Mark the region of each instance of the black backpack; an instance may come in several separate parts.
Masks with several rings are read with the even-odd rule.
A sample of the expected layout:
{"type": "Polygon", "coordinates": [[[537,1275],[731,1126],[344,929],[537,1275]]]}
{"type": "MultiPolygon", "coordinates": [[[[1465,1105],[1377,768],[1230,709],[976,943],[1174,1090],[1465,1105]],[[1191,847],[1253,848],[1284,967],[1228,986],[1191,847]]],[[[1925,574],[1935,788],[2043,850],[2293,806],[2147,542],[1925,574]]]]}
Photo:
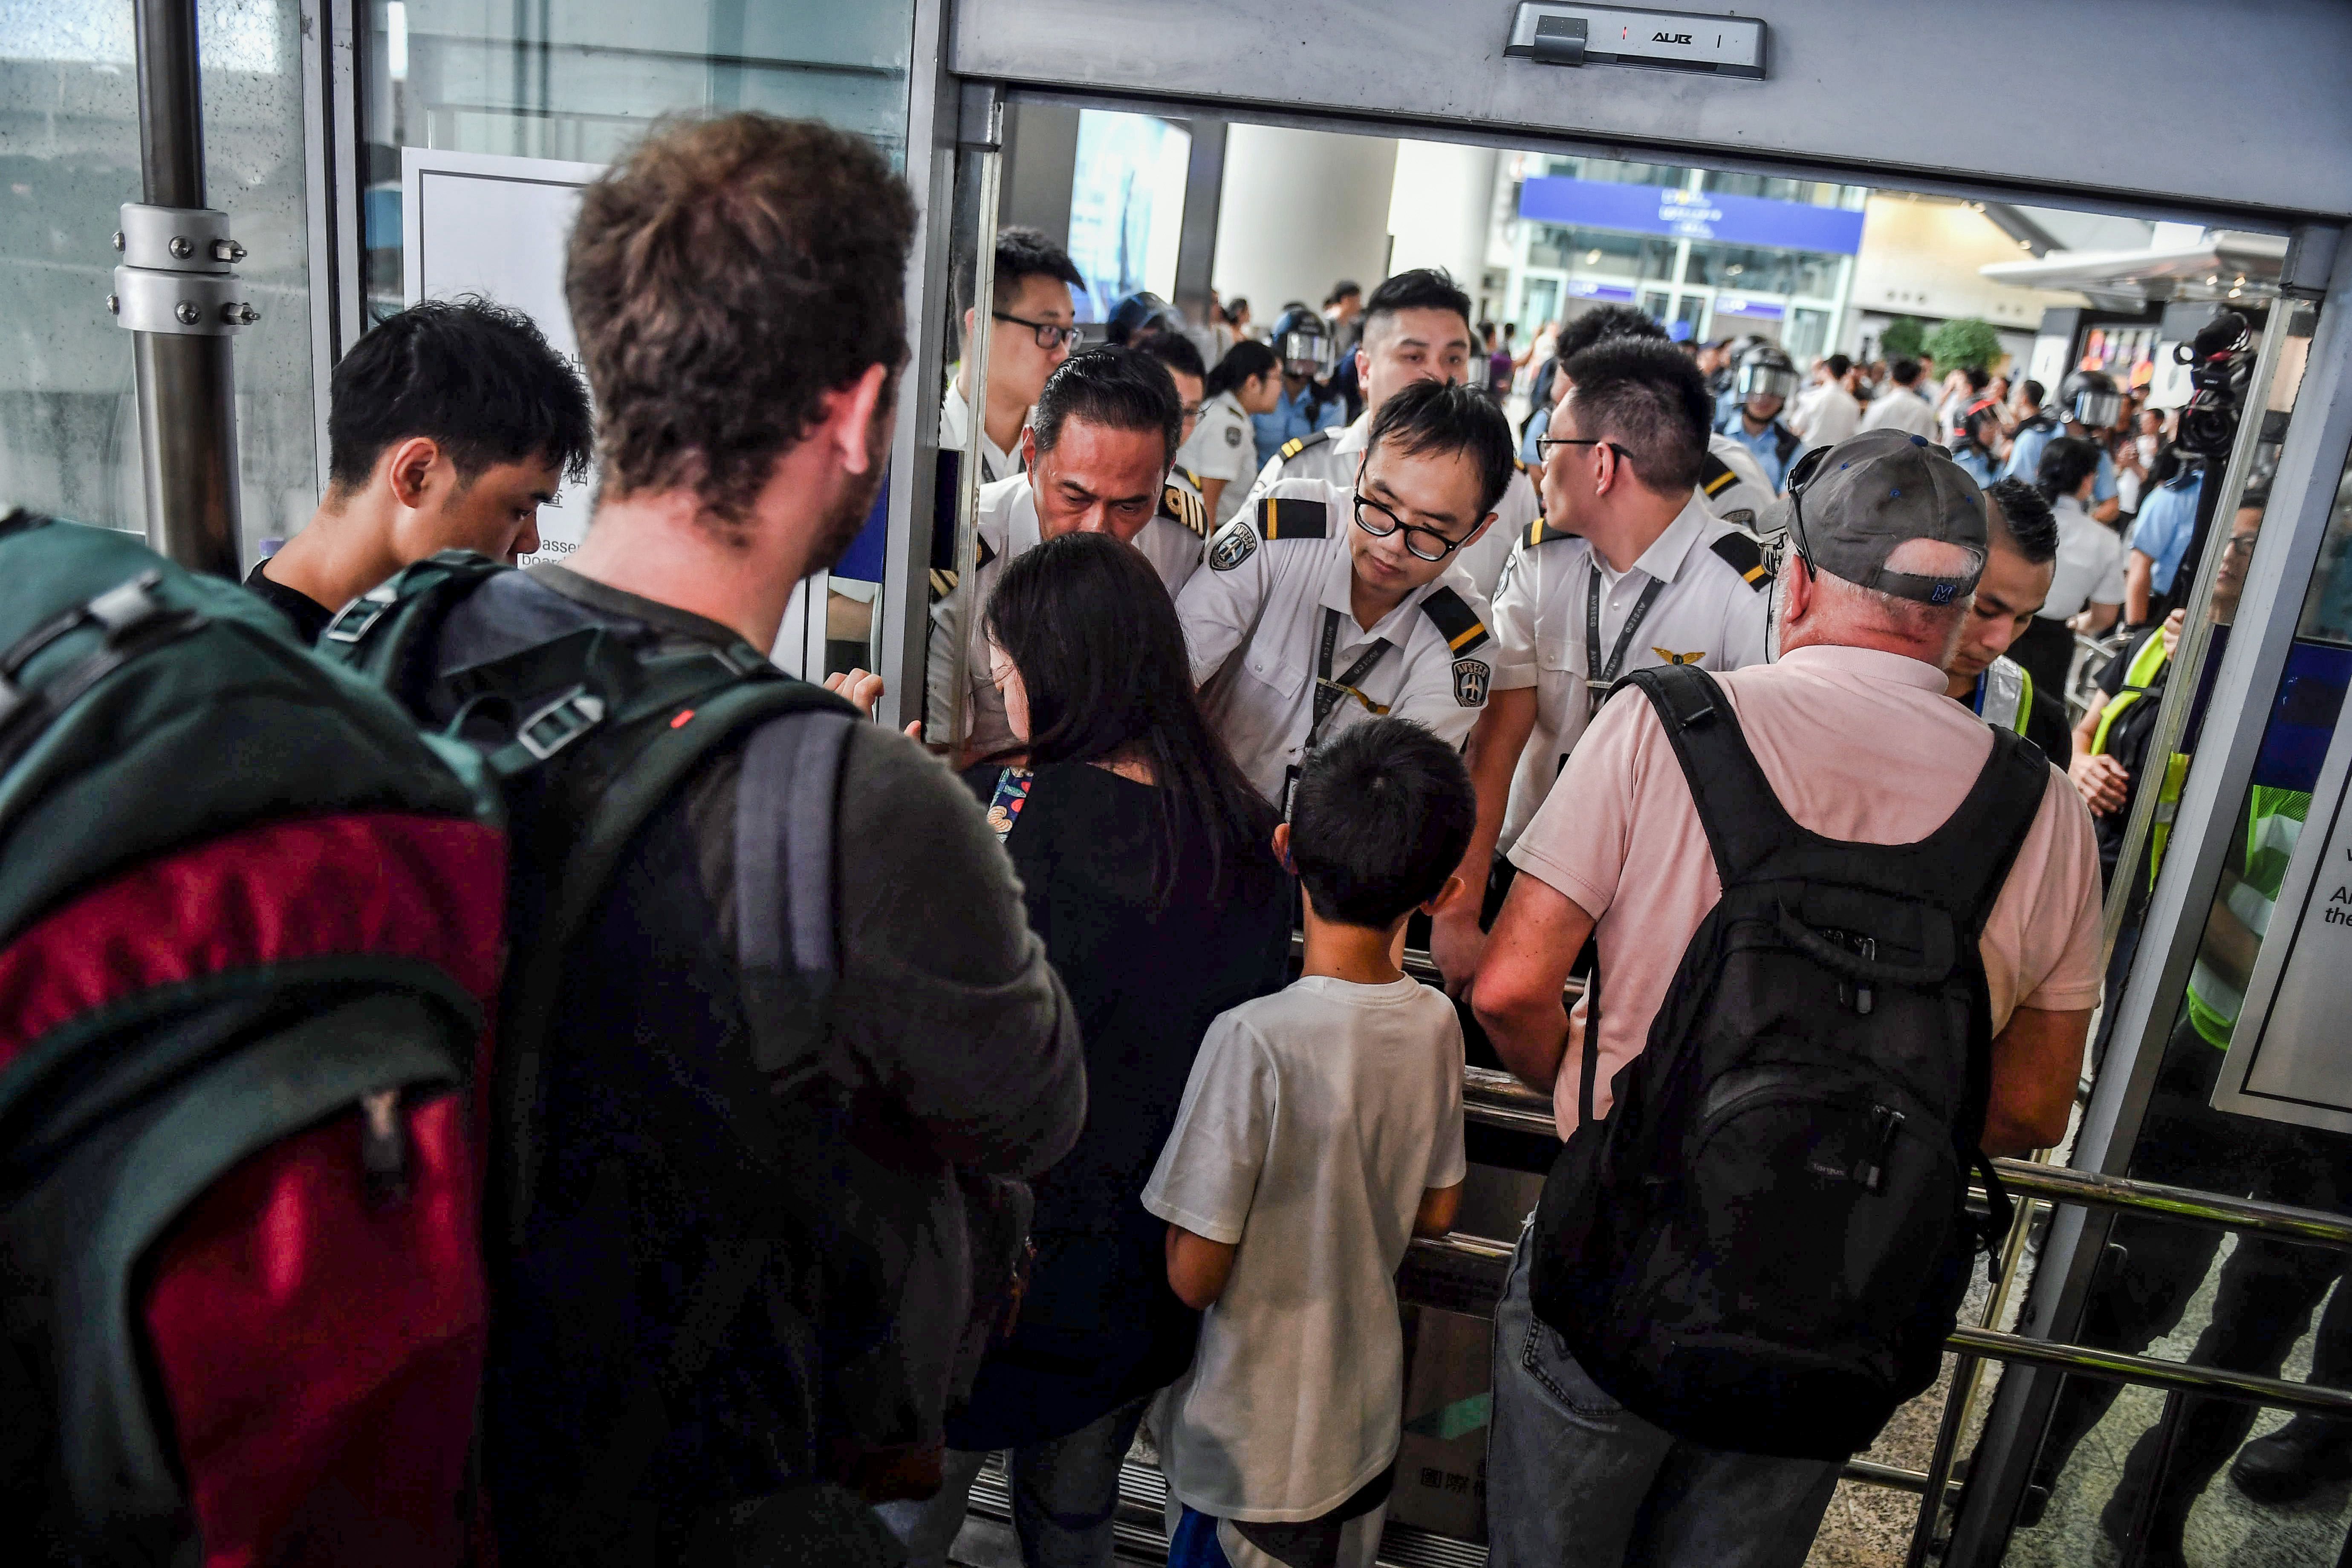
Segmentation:
{"type": "MultiPolygon", "coordinates": [[[[1978,936],[2047,788],[2047,763],[2029,741],[1996,729],[1991,753],[1964,803],[1937,832],[1912,845],[1846,844],[1819,837],[1792,821],[1759,768],[1720,690],[1703,669],[1675,666],[1633,672],[1675,748],[1714,853],[1724,895],[1694,935],[1642,1052],[1615,1076],[1610,1116],[1594,1120],[1594,1052],[1583,1053],[1580,1124],[1553,1165],[1536,1215],[1532,1304],[1598,1384],[1634,1413],[1680,1438],[1727,1450],[1834,1461],[1868,1447],[1895,1409],[1933,1384],[1975,1252],[2008,1231],[2011,1205],[1979,1144],[1990,1089],[1990,1015],[1978,936]],[[1966,1205],[1972,1166],[1993,1197],[1989,1221],[1975,1221],[1966,1205]]],[[[1601,989],[1595,974],[1586,1038],[1597,1039],[1601,989]]]]}

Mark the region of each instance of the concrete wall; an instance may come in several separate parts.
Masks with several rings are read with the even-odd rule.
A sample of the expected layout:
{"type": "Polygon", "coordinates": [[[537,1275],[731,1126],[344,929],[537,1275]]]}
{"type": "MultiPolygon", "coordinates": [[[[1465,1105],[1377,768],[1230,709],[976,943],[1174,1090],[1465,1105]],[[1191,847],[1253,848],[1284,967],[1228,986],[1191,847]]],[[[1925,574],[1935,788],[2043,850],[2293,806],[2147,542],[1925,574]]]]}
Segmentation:
{"type": "Polygon", "coordinates": [[[1389,216],[1398,166],[1397,142],[1235,122],[1227,140],[1222,208],[1212,277],[1221,296],[1248,298],[1255,320],[1270,328],[1283,302],[1294,299],[1318,305],[1337,279],[1352,278],[1369,289],[1388,272],[1389,216]]]}

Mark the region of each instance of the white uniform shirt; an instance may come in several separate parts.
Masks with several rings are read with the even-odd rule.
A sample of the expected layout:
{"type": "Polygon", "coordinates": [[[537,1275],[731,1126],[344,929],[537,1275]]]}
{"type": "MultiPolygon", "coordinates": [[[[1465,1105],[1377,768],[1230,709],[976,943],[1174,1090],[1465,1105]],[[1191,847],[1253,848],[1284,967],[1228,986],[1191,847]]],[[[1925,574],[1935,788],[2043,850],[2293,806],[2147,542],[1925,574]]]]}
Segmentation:
{"type": "Polygon", "coordinates": [[[1197,426],[1177,454],[1177,464],[1202,479],[1221,479],[1226,481],[1211,528],[1221,527],[1241,510],[1249,493],[1256,468],[1254,426],[1234,394],[1229,391],[1213,395],[1203,404],[1197,426]]]}
{"type": "Polygon", "coordinates": [[[1862,406],[1842,384],[1832,382],[1817,386],[1801,412],[1801,424],[1792,422],[1792,428],[1798,429],[1811,446],[1832,446],[1854,435],[1862,425],[1862,406]]]}
{"type": "Polygon", "coordinates": [[[1892,383],[1874,399],[1862,417],[1860,429],[1872,430],[1890,427],[1936,441],[1940,434],[1935,411],[1928,401],[1916,393],[1892,383]]]}
{"type": "Polygon", "coordinates": [[[2052,585],[2039,617],[2062,622],[2092,603],[2122,604],[2125,595],[2127,546],[2120,533],[2092,518],[2074,495],[2061,495],[2053,505],[2059,529],[2059,543],[2052,585]]]}
{"type": "MultiPolygon", "coordinates": [[[[1710,433],[1708,443],[1710,461],[1703,467],[1698,490],[1702,505],[1714,516],[1752,534],[1760,533],[1764,516],[1776,493],[1752,452],[1739,442],[1719,433],[1710,433]]],[[[1524,529],[1510,536],[1513,544],[1525,534],[1524,529]]]]}
{"type": "Polygon", "coordinates": [[[1165,481],[1160,507],[1134,541],[1134,546],[1150,561],[1173,601],[1202,562],[1206,537],[1212,531],[1207,524],[1205,504],[1192,475],[1181,468],[1171,470],[1165,481]]]}
{"type": "Polygon", "coordinates": [[[1017,474],[981,488],[976,529],[980,543],[979,563],[970,584],[961,583],[931,606],[933,626],[927,653],[927,739],[933,744],[947,745],[958,700],[954,666],[956,647],[962,640],[966,662],[961,700],[966,721],[965,735],[975,754],[986,755],[1015,744],[1002,698],[992,680],[982,616],[969,606],[983,604],[1009,560],[1041,542],[1033,488],[1026,475],[1017,474]]]}
{"type": "MultiPolygon", "coordinates": [[[[969,438],[971,412],[967,398],[951,381],[941,405],[940,443],[941,449],[963,453],[969,438]]],[[[982,477],[983,484],[1006,479],[1022,472],[1019,457],[996,447],[983,429],[981,436],[984,472],[982,477]]]]}
{"type": "Polygon", "coordinates": [[[1499,847],[1507,849],[1543,802],[1564,760],[1584,732],[1598,700],[1587,690],[1587,610],[1597,566],[1601,590],[1600,647],[1604,668],[1639,600],[1654,582],[1663,585],[1631,637],[1616,674],[1675,662],[1724,671],[1766,661],[1769,585],[1758,545],[1744,531],[1710,516],[1696,496],[1625,574],[1615,574],[1581,537],[1542,531],[1531,543],[1522,535],[1494,606],[1496,689],[1536,688],[1535,727],[1515,773],[1499,847]]]}
{"type": "MultiPolygon", "coordinates": [[[[1280,480],[1307,479],[1324,480],[1352,490],[1370,441],[1370,411],[1343,429],[1321,432],[1289,442],[1263,467],[1246,499],[1251,505],[1265,498],[1280,480]]],[[[1456,552],[1451,563],[1461,568],[1482,595],[1491,599],[1515,542],[1543,511],[1530,471],[1521,465],[1496,504],[1495,521],[1484,536],[1456,552]]]]}
{"type": "MultiPolygon", "coordinates": [[[[1388,645],[1383,656],[1351,684],[1370,701],[1426,726],[1449,744],[1460,745],[1482,708],[1494,673],[1486,602],[1465,574],[1451,565],[1366,631],[1350,611],[1352,489],[1326,480],[1282,480],[1268,498],[1217,532],[1208,552],[1208,569],[1196,573],[1177,601],[1194,676],[1207,715],[1252,783],[1279,805],[1290,768],[1300,764],[1307,750],[1318,689],[1318,655],[1328,610],[1336,626],[1329,678],[1339,681],[1380,642],[1388,645]]],[[[1342,693],[1330,708],[1318,742],[1371,715],[1362,700],[1342,693]]]]}

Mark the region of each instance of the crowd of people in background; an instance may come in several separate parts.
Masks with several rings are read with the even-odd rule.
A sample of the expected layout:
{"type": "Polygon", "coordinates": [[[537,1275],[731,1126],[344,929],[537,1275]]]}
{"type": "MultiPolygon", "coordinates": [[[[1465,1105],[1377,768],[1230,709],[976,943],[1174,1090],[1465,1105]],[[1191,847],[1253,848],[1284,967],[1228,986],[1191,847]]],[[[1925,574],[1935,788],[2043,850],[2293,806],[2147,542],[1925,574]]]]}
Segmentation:
{"type": "MultiPolygon", "coordinates": [[[[1147,1419],[1159,1442],[1173,1568],[1370,1567],[1394,1480],[1404,1362],[1394,1276],[1413,1237],[1446,1234],[1463,1194],[1465,1061],[1502,1065],[1548,1098],[1572,1156],[1634,1117],[1696,1116],[1654,1090],[1713,952],[1705,935],[1789,845],[1834,846],[1913,916],[1969,937],[1945,958],[1975,1034],[1875,1110],[1876,1164],[1843,1144],[1826,1179],[1845,1205],[1881,1191],[1898,1132],[1939,1159],[2047,1148],[2064,1135],[2100,987],[2099,862],[2140,765],[2119,720],[2156,679],[2202,468],[2168,441],[2166,417],[2086,371],[2059,391],[1966,367],[1823,355],[1805,374],[1769,341],[1678,343],[1642,311],[1606,306],[1520,336],[1434,268],[1286,304],[1261,336],[1240,298],[1192,324],[1150,295],[1123,300],[1097,347],[1072,310],[1077,269],[1045,236],[1004,229],[986,300],[959,273],[960,363],[938,387],[941,462],[979,459],[975,552],[935,572],[924,719],[901,734],[854,724],[816,830],[835,846],[824,1049],[797,1078],[765,1057],[772,976],[737,968],[753,927],[824,920],[737,867],[764,775],[748,742],[672,780],[570,949],[537,1135],[547,1176],[531,1223],[492,1243],[493,1314],[477,1484],[509,1562],[945,1561],[987,1456],[1007,1452],[1014,1527],[1032,1568],[1108,1564],[1120,1466],[1147,1419]],[[737,1280],[724,1244],[760,1162],[746,1150],[802,1139],[842,1189],[823,1215],[773,1214],[737,1280]],[[2079,635],[2128,637],[2079,723],[2064,707],[2079,635]],[[1443,990],[1400,968],[1407,927],[1424,921],[1443,990]],[[788,1121],[812,1081],[840,1091],[788,1121]]],[[[310,644],[339,608],[446,547],[512,562],[533,548],[535,509],[595,450],[603,481],[586,541],[562,563],[491,574],[418,643],[400,700],[454,736],[477,706],[445,702],[562,642],[761,662],[799,582],[839,558],[874,506],[903,374],[910,197],[866,142],[815,123],[744,114],[658,129],[586,192],[566,280],[594,401],[525,318],[479,302],[422,305],[373,330],[335,372],[329,502],[248,584],[310,644]]],[[[1566,1334],[1543,1272],[1569,1241],[1534,1215],[1517,1239],[1493,1345],[1490,1562],[1777,1568],[1802,1562],[1851,1443],[1682,1422],[1632,1373],[1643,1324],[1630,1295],[1566,1334]]],[[[1854,1289],[1929,1324],[1927,1377],[1950,1320],[1916,1269],[1886,1268],[1854,1289]]],[[[1876,947],[1860,944],[1813,1000],[1867,1036],[1876,947]]],[[[517,796],[519,878],[539,867],[559,789],[517,796]]],[[[835,720],[874,708],[879,682],[852,670],[809,700],[835,720]]],[[[1853,1260],[1834,1223],[1806,1289],[1830,1288],[1853,1260]]],[[[1938,1279],[1969,1264],[1957,1232],[1927,1257],[1938,1279]]],[[[1793,1101],[1828,1117],[1822,1080],[1796,1074],[1793,1101]]],[[[546,911],[519,899],[518,952],[546,911]]]]}

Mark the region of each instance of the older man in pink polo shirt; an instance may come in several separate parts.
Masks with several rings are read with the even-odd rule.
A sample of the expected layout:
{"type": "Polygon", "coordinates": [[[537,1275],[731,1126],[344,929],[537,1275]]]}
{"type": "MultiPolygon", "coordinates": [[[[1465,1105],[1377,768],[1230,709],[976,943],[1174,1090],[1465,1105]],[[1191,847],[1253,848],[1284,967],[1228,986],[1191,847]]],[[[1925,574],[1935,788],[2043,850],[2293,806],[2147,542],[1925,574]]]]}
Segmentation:
{"type": "MultiPolygon", "coordinates": [[[[1986,763],[1994,738],[1980,720],[1944,697],[1945,673],[1986,554],[1982,499],[1974,482],[1938,449],[1891,430],[1841,442],[1776,505],[1767,533],[1786,529],[1801,497],[1801,546],[1777,584],[1778,660],[1715,676],[1766,782],[1796,825],[1832,840],[1895,846],[1927,838],[1953,816],[1986,763]]],[[[1498,917],[1475,984],[1474,1005],[1506,1064],[1529,1084],[1552,1091],[1562,1137],[1577,1125],[1581,1049],[1598,1050],[1595,1116],[1606,1116],[1613,1075],[1643,1051],[1691,939],[1722,894],[1716,863],[1676,755],[1649,700],[1626,691],[1601,711],[1511,855],[1522,872],[1498,917]],[[1608,1001],[1595,1042],[1562,1009],[1563,981],[1588,936],[1596,938],[1608,1001]]],[[[1638,1563],[1666,1568],[1792,1568],[1802,1563],[1837,1479],[1836,1463],[1728,1452],[1678,1439],[1623,1408],[1594,1384],[1529,1307],[1529,1236],[1523,1235],[1496,1320],[1494,1419],[1489,1453],[1490,1561],[1498,1568],[1638,1563]]],[[[2049,767],[2047,787],[1980,933],[1993,1037],[1984,1149],[2018,1154],[2056,1142],[2066,1131],[2089,1021],[2100,994],[2098,863],[2089,818],[2063,772],[2049,767]]]]}

